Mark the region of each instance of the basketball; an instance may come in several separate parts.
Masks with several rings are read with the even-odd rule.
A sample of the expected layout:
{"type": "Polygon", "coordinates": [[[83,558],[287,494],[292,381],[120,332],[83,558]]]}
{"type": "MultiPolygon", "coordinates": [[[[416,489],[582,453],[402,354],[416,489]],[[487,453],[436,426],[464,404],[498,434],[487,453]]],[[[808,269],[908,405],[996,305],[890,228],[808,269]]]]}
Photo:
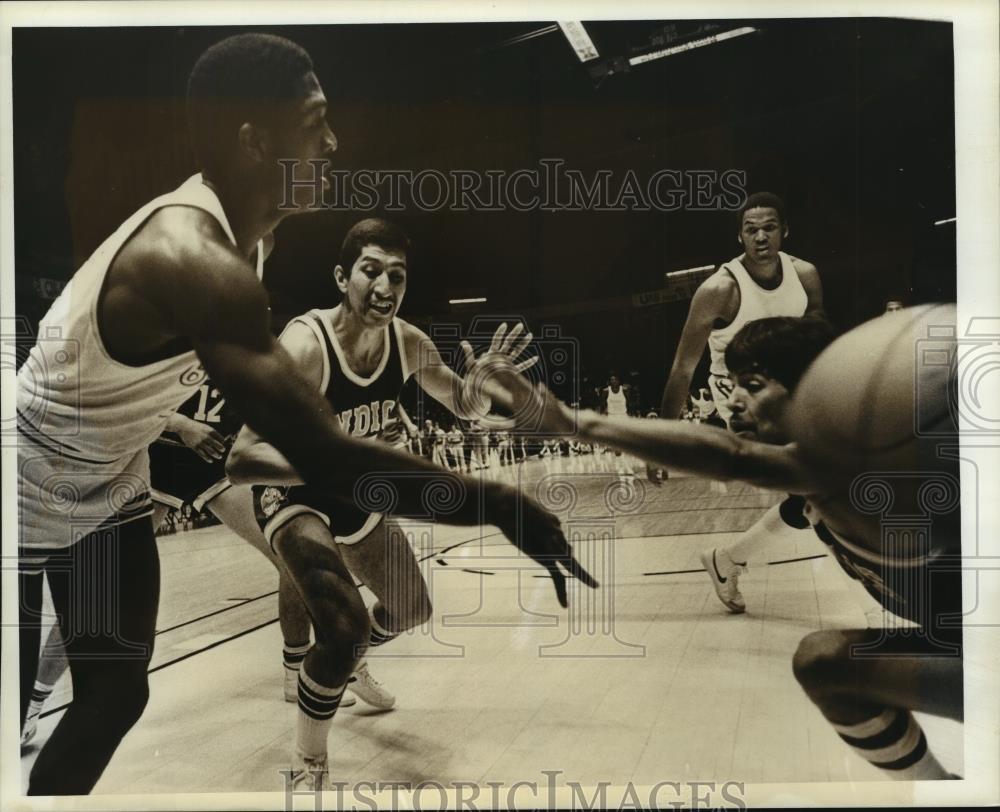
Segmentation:
{"type": "Polygon", "coordinates": [[[808,464],[826,484],[839,489],[848,485],[854,477],[866,472],[919,472],[943,466],[937,452],[942,441],[954,443],[956,431],[950,406],[956,313],[952,303],[913,307],[878,317],[837,338],[813,363],[798,386],[789,413],[790,431],[808,464]]]}

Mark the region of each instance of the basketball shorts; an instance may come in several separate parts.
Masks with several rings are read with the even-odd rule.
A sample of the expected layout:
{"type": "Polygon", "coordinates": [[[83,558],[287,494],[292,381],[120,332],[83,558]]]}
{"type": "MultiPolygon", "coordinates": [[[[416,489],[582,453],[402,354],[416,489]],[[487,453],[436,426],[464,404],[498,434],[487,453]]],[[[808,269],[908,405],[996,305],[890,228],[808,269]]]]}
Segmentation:
{"type": "Polygon", "coordinates": [[[833,557],[847,576],[856,581],[889,613],[918,624],[930,641],[961,646],[963,601],[961,560],[934,553],[909,559],[885,557],[835,536],[803,497],[791,496],[782,503],[782,515],[787,523],[793,515],[810,524],[820,540],[830,548],[833,557]]]}
{"type": "Polygon", "coordinates": [[[309,485],[287,486],[269,486],[255,485],[253,489],[253,500],[256,520],[273,552],[273,536],[276,531],[294,517],[305,514],[315,515],[329,527],[336,543],[348,545],[359,543],[378,526],[383,514],[366,511],[351,503],[337,499],[309,485]]]}
{"type": "Polygon", "coordinates": [[[714,373],[709,375],[708,381],[713,400],[717,411],[728,428],[732,414],[732,411],[728,404],[734,388],[732,383],[728,376],[715,375],[714,373]]]}
{"type": "Polygon", "coordinates": [[[183,446],[156,442],[149,447],[151,494],[153,501],[177,509],[189,502],[195,511],[201,511],[207,503],[232,486],[225,474],[225,458],[206,462],[192,450],[183,446]]]}
{"type": "Polygon", "coordinates": [[[115,460],[89,460],[41,434],[22,432],[19,425],[18,433],[17,462],[19,524],[18,531],[19,560],[23,566],[39,568],[48,557],[73,545],[83,536],[100,529],[116,533],[115,528],[150,515],[154,509],[150,500],[148,455],[145,448],[115,460]]]}

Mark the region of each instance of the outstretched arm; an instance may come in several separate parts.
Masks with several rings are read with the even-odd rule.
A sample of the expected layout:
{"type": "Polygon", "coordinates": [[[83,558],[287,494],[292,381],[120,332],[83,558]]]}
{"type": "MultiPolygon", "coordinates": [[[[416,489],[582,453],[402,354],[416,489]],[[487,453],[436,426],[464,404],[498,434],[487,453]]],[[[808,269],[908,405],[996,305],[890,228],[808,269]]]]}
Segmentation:
{"type": "Polygon", "coordinates": [[[742,439],[723,429],[680,421],[650,420],[628,417],[605,418],[592,412],[580,412],[578,420],[578,434],[585,442],[596,442],[631,454],[665,468],[703,476],[722,481],[737,480],[778,491],[805,494],[815,492],[815,488],[801,462],[794,445],[771,445],[742,439]]]}
{"type": "Polygon", "coordinates": [[[722,429],[674,420],[652,420],[630,417],[606,417],[589,410],[576,412],[562,403],[542,385],[533,386],[512,370],[500,375],[515,401],[515,415],[534,421],[544,431],[553,435],[578,437],[586,442],[596,443],[623,451],[665,468],[725,481],[737,480],[783,492],[808,494],[817,492],[818,487],[802,462],[794,444],[780,446],[748,441],[722,429]]]}

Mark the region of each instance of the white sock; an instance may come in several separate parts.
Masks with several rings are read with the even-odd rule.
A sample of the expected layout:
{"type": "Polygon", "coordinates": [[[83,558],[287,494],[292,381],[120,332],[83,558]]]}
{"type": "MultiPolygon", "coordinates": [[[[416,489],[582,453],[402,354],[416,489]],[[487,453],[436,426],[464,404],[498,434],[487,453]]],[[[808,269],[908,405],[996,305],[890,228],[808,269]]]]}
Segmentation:
{"type": "Polygon", "coordinates": [[[775,505],[770,508],[730,546],[718,552],[724,552],[733,563],[742,566],[746,566],[751,558],[757,555],[759,560],[759,551],[767,542],[778,534],[787,532],[788,526],[781,517],[780,510],[780,505],[775,505]]]}
{"type": "Polygon", "coordinates": [[[888,708],[874,718],[852,725],[833,724],[840,735],[859,755],[897,780],[925,780],[946,779],[952,777],[936,759],[927,746],[925,735],[910,711],[896,708],[888,708]]]}
{"type": "Polygon", "coordinates": [[[310,759],[320,759],[325,757],[327,752],[327,739],[330,726],[344,692],[345,685],[334,687],[323,686],[310,678],[304,667],[299,670],[298,683],[299,693],[297,727],[297,748],[302,755],[310,759]]]}

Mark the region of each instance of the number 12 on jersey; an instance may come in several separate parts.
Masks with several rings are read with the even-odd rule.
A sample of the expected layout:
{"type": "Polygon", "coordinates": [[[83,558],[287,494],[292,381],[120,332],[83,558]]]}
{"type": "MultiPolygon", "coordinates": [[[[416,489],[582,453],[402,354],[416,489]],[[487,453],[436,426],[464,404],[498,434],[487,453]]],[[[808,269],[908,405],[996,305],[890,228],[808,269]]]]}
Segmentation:
{"type": "Polygon", "coordinates": [[[221,423],[222,420],[221,411],[225,403],[225,399],[220,397],[221,391],[207,384],[204,384],[199,387],[199,398],[198,407],[192,416],[194,420],[207,423],[221,423]],[[208,411],[209,399],[213,400],[218,399],[216,403],[208,411]]]}

